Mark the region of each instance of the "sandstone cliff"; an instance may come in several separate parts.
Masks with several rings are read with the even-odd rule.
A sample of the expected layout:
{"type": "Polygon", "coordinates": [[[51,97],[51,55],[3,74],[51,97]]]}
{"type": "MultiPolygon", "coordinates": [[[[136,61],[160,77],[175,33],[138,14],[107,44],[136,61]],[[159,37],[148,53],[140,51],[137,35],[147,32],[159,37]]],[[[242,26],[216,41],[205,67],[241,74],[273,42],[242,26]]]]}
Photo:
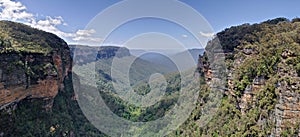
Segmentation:
{"type": "Polygon", "coordinates": [[[209,84],[215,78],[217,71],[212,68],[209,60],[207,57],[210,52],[214,52],[212,57],[216,57],[220,52],[226,57],[225,61],[227,68],[227,72],[226,76],[227,82],[221,105],[214,119],[209,123],[207,127],[203,128],[202,135],[214,135],[261,136],[299,136],[300,108],[300,91],[299,93],[300,79],[299,71],[300,61],[300,34],[300,23],[295,20],[291,21],[283,18],[279,18],[266,21],[259,24],[246,24],[239,26],[229,28],[217,34],[217,38],[209,42],[207,47],[214,47],[219,40],[223,50],[217,51],[207,50],[204,56],[200,56],[198,66],[200,71],[204,72],[207,84],[209,84]]]}
{"type": "Polygon", "coordinates": [[[5,21],[1,21],[0,24],[0,97],[0,110],[4,109],[9,106],[17,103],[25,98],[29,99],[40,98],[51,104],[44,105],[46,109],[50,110],[53,102],[53,99],[59,91],[63,89],[63,81],[67,75],[71,70],[71,62],[70,51],[67,44],[60,38],[52,34],[28,27],[28,26],[22,24],[5,21]]]}

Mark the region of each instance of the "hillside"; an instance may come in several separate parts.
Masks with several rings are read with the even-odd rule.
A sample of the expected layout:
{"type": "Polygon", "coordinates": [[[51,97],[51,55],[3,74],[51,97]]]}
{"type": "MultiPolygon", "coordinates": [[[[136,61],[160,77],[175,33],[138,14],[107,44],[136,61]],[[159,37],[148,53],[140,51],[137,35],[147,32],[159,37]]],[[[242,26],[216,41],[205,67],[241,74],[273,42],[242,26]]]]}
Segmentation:
{"type": "MultiPolygon", "coordinates": [[[[190,119],[177,131],[172,135],[185,136],[299,136],[300,106],[300,82],[300,53],[300,23],[298,18],[291,21],[284,18],[279,18],[270,20],[257,24],[246,24],[229,28],[217,34],[218,37],[208,43],[207,50],[210,53],[209,47],[214,47],[214,44],[220,41],[225,54],[228,72],[227,77],[227,87],[221,102],[220,107],[209,123],[203,127],[199,127],[197,122],[202,113],[200,108],[195,110],[190,119]]],[[[205,67],[200,69],[205,75],[207,83],[214,77],[214,70],[210,69],[206,54],[198,61],[205,67]]],[[[202,93],[200,97],[210,92],[202,93]]],[[[206,98],[199,98],[203,101],[206,98]]],[[[219,53],[212,53],[216,55],[219,53]]]]}
{"type": "Polygon", "coordinates": [[[80,67],[81,66],[89,66],[97,64],[98,68],[96,68],[99,73],[107,77],[111,75],[111,67],[114,60],[114,59],[118,59],[122,60],[119,65],[121,66],[125,66],[129,63],[132,63],[129,74],[131,78],[131,82],[133,86],[137,84],[141,81],[149,79],[150,75],[154,73],[158,73],[165,74],[171,72],[170,68],[164,65],[154,63],[141,57],[136,57],[130,54],[129,50],[127,48],[121,47],[110,46],[96,47],[77,45],[70,45],[71,49],[74,59],[74,64],[75,64],[80,67]]]}
{"type": "MultiPolygon", "coordinates": [[[[0,20],[0,137],[3,136],[107,136],[93,126],[83,113],[78,104],[78,96],[85,100],[99,100],[94,96],[89,96],[90,93],[80,92],[87,89],[91,89],[90,84],[94,82],[92,77],[85,78],[95,73],[97,87],[99,92],[110,110],[120,117],[135,122],[142,122],[153,121],[166,115],[178,102],[181,79],[179,72],[169,73],[169,68],[164,67],[150,61],[132,56],[127,48],[115,47],[101,47],[96,50],[92,47],[76,45],[68,46],[63,40],[55,35],[17,23],[0,20]],[[160,101],[149,107],[139,107],[122,100],[115,92],[112,83],[116,81],[111,73],[113,59],[120,60],[117,65],[118,69],[114,73],[121,74],[129,62],[136,58],[129,73],[131,86],[135,92],[141,95],[145,95],[150,92],[149,76],[154,73],[163,73],[166,80],[166,93],[160,101]],[[86,83],[86,85],[75,87],[73,82],[78,86],[77,82],[86,83]],[[78,93],[74,93],[74,88],[80,89],[78,93]],[[71,61],[74,56],[74,67],[71,61]]],[[[189,75],[199,80],[201,92],[199,94],[196,107],[186,122],[168,136],[294,136],[300,136],[300,112],[300,19],[294,19],[290,21],[283,17],[256,24],[245,24],[229,28],[217,33],[217,37],[209,41],[204,54],[199,57],[197,70],[190,71],[189,75]],[[210,99],[210,93],[214,92],[214,88],[221,88],[212,81],[220,79],[220,74],[225,77],[226,85],[222,89],[220,103],[211,119],[207,124],[201,123],[201,116],[206,113],[205,106],[210,99]],[[224,54],[226,69],[217,70],[213,61],[219,61],[217,57],[224,54]],[[215,50],[219,41],[223,50],[215,50]]],[[[153,127],[139,127],[134,129],[132,133],[142,134],[149,131],[148,136],[156,136],[153,127]]],[[[190,87],[185,93],[193,93],[194,89],[190,87]]],[[[120,77],[119,81],[127,80],[125,76],[120,77]]],[[[157,129],[166,126],[161,124],[157,129]]],[[[156,83],[162,79],[154,79],[156,83]]]]}
{"type": "Polygon", "coordinates": [[[94,136],[104,136],[90,124],[84,116],[74,98],[74,93],[72,85],[72,77],[77,77],[71,75],[72,61],[70,54],[70,49],[65,41],[53,34],[38,30],[22,24],[6,21],[0,21],[0,109],[0,136],[10,137],[23,136],[94,136]],[[87,128],[90,131],[87,133],[87,128]]]}
{"type": "Polygon", "coordinates": [[[67,43],[57,36],[50,33],[49,33],[35,29],[32,28],[26,25],[9,21],[1,21],[0,24],[1,52],[2,53],[13,51],[34,53],[49,54],[50,52],[57,51],[60,49],[65,48],[63,49],[68,49],[67,43]]]}
{"type": "Polygon", "coordinates": [[[71,73],[71,58],[68,56],[70,53],[68,46],[64,41],[55,35],[34,29],[22,24],[5,21],[0,21],[0,57],[0,94],[1,92],[0,103],[1,109],[10,104],[23,99],[27,97],[32,98],[49,98],[50,100],[55,97],[59,89],[63,88],[63,81],[69,71],[71,73]]]}

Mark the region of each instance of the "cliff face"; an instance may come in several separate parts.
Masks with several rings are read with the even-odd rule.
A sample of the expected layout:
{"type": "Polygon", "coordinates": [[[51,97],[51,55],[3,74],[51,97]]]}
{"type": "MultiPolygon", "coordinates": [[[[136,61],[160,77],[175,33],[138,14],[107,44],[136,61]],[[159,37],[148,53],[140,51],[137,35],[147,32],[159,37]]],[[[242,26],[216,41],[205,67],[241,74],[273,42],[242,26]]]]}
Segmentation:
{"type": "Polygon", "coordinates": [[[52,34],[37,30],[21,24],[3,21],[0,24],[0,30],[2,33],[0,36],[0,104],[0,110],[4,109],[24,99],[41,99],[51,103],[44,106],[48,111],[51,107],[53,102],[53,98],[57,95],[58,91],[63,89],[63,81],[67,75],[71,70],[71,62],[70,51],[67,44],[60,38],[52,34]]]}
{"type": "Polygon", "coordinates": [[[122,58],[122,57],[131,56],[129,49],[123,47],[107,46],[99,47],[95,47],[79,45],[70,45],[71,52],[73,57],[76,58],[75,61],[76,64],[81,65],[89,63],[94,62],[100,59],[107,59],[115,57],[122,58]],[[73,55],[74,54],[76,55],[73,55]]]}
{"type": "Polygon", "coordinates": [[[297,55],[293,52],[300,52],[298,51],[293,51],[287,50],[282,53],[281,58],[282,56],[282,61],[278,64],[278,68],[277,73],[279,77],[278,83],[276,85],[276,92],[278,96],[277,100],[278,100],[276,105],[275,108],[275,119],[276,123],[275,134],[278,135],[284,130],[291,132],[296,131],[298,132],[298,137],[300,134],[300,127],[299,129],[300,121],[300,87],[300,76],[295,69],[290,61],[298,58],[298,64],[299,62],[299,56],[295,56],[297,55]]]}
{"type": "MultiPolygon", "coordinates": [[[[221,105],[216,115],[207,127],[201,129],[201,135],[219,135],[223,136],[227,135],[248,136],[299,136],[300,108],[300,77],[299,73],[300,67],[300,35],[300,22],[295,20],[289,21],[283,18],[279,18],[258,24],[247,24],[227,29],[217,34],[218,38],[209,42],[207,47],[214,47],[218,40],[223,48],[222,52],[225,56],[225,61],[227,68],[227,83],[221,105]]],[[[207,84],[209,84],[215,76],[216,71],[211,67],[207,56],[211,52],[215,58],[221,52],[208,49],[204,55],[200,57],[198,65],[200,71],[204,72],[207,84]]]]}
{"type": "MultiPolygon", "coordinates": [[[[205,84],[203,92],[199,93],[200,98],[197,107],[189,119],[176,133],[187,136],[295,136],[299,136],[300,108],[300,52],[300,22],[287,20],[282,18],[251,25],[247,24],[227,29],[217,34],[218,39],[214,39],[208,43],[208,48],[205,54],[200,57],[198,67],[205,79],[200,82],[205,84]],[[203,127],[199,127],[197,122],[202,112],[201,103],[206,102],[210,91],[214,86],[212,81],[221,79],[226,76],[227,83],[225,88],[220,90],[224,96],[218,109],[210,122],[203,127]],[[224,76],[224,71],[212,66],[212,62],[217,61],[218,57],[222,59],[225,52],[225,62],[228,73],[224,76]],[[223,50],[211,48],[220,40],[223,50]]],[[[37,30],[21,24],[10,22],[0,21],[0,136],[96,136],[102,134],[86,120],[74,98],[73,86],[70,73],[72,65],[69,48],[63,40],[52,34],[37,30]]],[[[82,65],[90,60],[90,56],[98,55],[94,59],[105,59],[115,56],[119,48],[107,47],[99,51],[88,48],[81,50],[76,55],[82,65]]],[[[128,49],[123,49],[119,57],[130,56],[128,49]]]]}

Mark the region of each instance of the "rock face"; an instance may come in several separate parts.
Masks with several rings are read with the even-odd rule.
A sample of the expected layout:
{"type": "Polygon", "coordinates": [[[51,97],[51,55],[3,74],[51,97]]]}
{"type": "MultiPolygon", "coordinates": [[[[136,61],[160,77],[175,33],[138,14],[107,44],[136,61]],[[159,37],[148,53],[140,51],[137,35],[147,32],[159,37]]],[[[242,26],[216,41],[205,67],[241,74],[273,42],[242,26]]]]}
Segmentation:
{"type": "Polygon", "coordinates": [[[280,93],[279,99],[279,103],[276,105],[275,116],[276,124],[275,135],[279,136],[282,130],[287,130],[291,129],[296,130],[300,130],[296,128],[299,124],[300,110],[300,97],[299,93],[292,92],[292,91],[287,90],[285,91],[280,93]]]}
{"type": "MultiPolygon", "coordinates": [[[[300,123],[300,77],[299,73],[300,67],[300,54],[297,53],[300,49],[300,39],[299,34],[300,30],[300,26],[299,22],[290,22],[285,19],[279,18],[258,24],[251,25],[247,24],[227,29],[217,34],[218,37],[208,43],[208,47],[213,47],[215,42],[220,40],[223,50],[218,51],[212,56],[207,59],[207,50],[204,56],[200,56],[198,66],[204,75],[208,84],[215,78],[215,74],[219,70],[214,70],[211,66],[209,59],[218,56],[218,52],[225,54],[225,60],[227,67],[227,82],[223,102],[220,111],[217,115],[231,115],[226,119],[222,120],[226,121],[211,123],[209,129],[214,129],[214,131],[204,130],[202,135],[211,135],[217,130],[219,135],[254,136],[300,136],[300,131],[299,127],[300,123]]],[[[222,119],[220,116],[215,119],[222,119]]]]}
{"type": "MultiPolygon", "coordinates": [[[[275,116],[276,126],[275,131],[274,131],[277,136],[283,131],[291,130],[296,131],[300,131],[299,127],[300,121],[300,95],[299,90],[300,82],[300,78],[295,70],[289,65],[287,60],[294,58],[297,58],[289,54],[286,56],[281,57],[283,58],[282,62],[278,65],[278,73],[281,79],[282,80],[278,81],[276,90],[278,94],[278,101],[275,107],[275,116]],[[288,72],[284,71],[286,69],[290,70],[288,72]]],[[[284,51],[284,53],[289,53],[291,52],[284,51]]],[[[299,133],[298,136],[300,135],[299,133]]]]}
{"type": "Polygon", "coordinates": [[[63,89],[63,81],[67,75],[67,73],[71,71],[71,62],[70,51],[67,44],[61,39],[55,35],[31,28],[21,24],[3,21],[4,22],[0,22],[0,31],[3,32],[0,37],[0,41],[2,41],[0,53],[0,110],[4,109],[12,104],[16,104],[23,99],[36,99],[34,98],[42,99],[49,103],[45,105],[46,110],[50,110],[52,101],[59,91],[63,89]],[[4,45],[3,41],[9,44],[4,45]],[[20,38],[15,38],[19,36],[20,38]]]}

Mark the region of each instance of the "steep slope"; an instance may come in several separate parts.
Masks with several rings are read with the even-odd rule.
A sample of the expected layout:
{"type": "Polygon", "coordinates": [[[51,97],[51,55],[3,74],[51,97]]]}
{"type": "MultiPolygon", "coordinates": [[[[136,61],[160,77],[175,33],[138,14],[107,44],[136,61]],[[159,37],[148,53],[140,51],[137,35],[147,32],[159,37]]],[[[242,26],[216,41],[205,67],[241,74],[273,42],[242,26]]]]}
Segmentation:
{"type": "MultiPolygon", "coordinates": [[[[55,35],[34,29],[22,24],[5,21],[1,21],[0,24],[0,86],[0,109],[3,109],[10,104],[15,103],[25,98],[43,98],[51,100],[57,95],[59,89],[63,89],[63,80],[71,70],[71,61],[69,48],[64,41],[55,35]]],[[[46,107],[52,107],[50,105],[46,107]]]]}
{"type": "MultiPolygon", "coordinates": [[[[181,126],[183,127],[173,134],[183,136],[299,136],[300,106],[300,91],[299,93],[300,79],[299,71],[300,61],[300,22],[295,19],[291,21],[284,18],[279,18],[256,24],[246,24],[239,26],[229,28],[217,34],[218,37],[208,43],[207,50],[210,51],[209,47],[214,47],[214,44],[219,40],[223,48],[225,55],[228,74],[227,75],[227,88],[221,101],[221,105],[211,121],[203,127],[199,127],[198,119],[201,115],[201,109],[196,109],[187,123],[181,126]]],[[[207,83],[211,80],[214,74],[214,70],[212,70],[207,62],[206,52],[203,57],[199,59],[200,71],[204,72],[207,83]]],[[[211,91],[203,92],[200,97],[210,92],[211,91]]],[[[213,53],[216,55],[220,51],[213,53]]],[[[201,101],[206,98],[200,98],[201,101]]]]}
{"type": "Polygon", "coordinates": [[[6,21],[0,21],[0,109],[0,136],[10,137],[25,136],[105,136],[94,127],[90,123],[84,116],[75,99],[72,81],[72,77],[76,77],[76,75],[71,75],[72,62],[68,45],[60,38],[53,34],[38,30],[22,24],[6,21]]]}
{"type": "MultiPolygon", "coordinates": [[[[298,18],[291,21],[283,18],[279,18],[258,24],[247,24],[229,28],[217,34],[218,38],[209,42],[205,54],[199,59],[198,68],[201,75],[200,80],[202,84],[197,106],[186,123],[169,136],[299,136],[300,109],[300,53],[300,23],[298,18]],[[219,40],[225,53],[227,69],[228,74],[226,74],[227,83],[219,109],[207,125],[200,126],[199,120],[203,112],[202,106],[209,100],[209,94],[211,90],[210,82],[218,72],[208,64],[208,54],[218,55],[220,51],[212,51],[211,48],[219,40]]],[[[11,22],[1,21],[0,45],[0,79],[0,108],[0,136],[106,136],[99,131],[85,118],[76,101],[78,96],[74,95],[72,77],[78,79],[86,74],[70,75],[71,65],[70,52],[65,42],[55,35],[34,29],[24,25],[11,22]]],[[[126,103],[112,93],[106,92],[113,90],[110,83],[113,79],[110,77],[111,57],[115,57],[114,53],[102,53],[97,62],[86,62],[85,57],[95,52],[87,48],[82,54],[83,61],[79,63],[80,72],[94,72],[96,66],[99,90],[107,104],[114,113],[128,120],[141,122],[154,120],[163,116],[177,101],[180,79],[177,73],[166,76],[168,82],[167,95],[158,103],[148,108],[140,108],[126,103]]],[[[152,67],[144,67],[150,64],[142,60],[137,60],[136,65],[138,69],[130,71],[136,77],[133,82],[143,79],[154,71],[161,71],[161,69],[152,67]]],[[[147,94],[150,90],[148,85],[142,81],[136,85],[136,92],[140,94],[147,94]]],[[[130,59],[125,49],[123,58],[130,59]]]]}

